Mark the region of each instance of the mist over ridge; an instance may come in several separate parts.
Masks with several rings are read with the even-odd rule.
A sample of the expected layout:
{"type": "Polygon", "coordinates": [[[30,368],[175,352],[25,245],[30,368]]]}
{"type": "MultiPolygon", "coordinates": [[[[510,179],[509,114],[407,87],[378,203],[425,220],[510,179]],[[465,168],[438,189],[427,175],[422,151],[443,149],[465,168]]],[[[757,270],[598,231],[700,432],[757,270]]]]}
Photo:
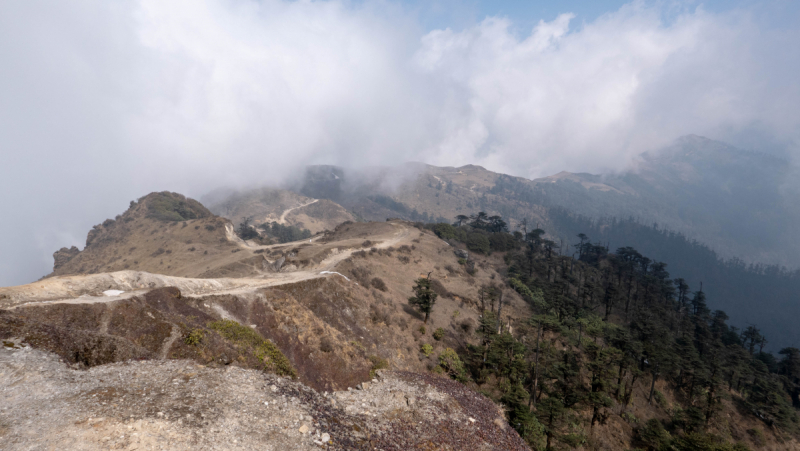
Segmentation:
{"type": "Polygon", "coordinates": [[[25,220],[3,223],[0,253],[15,257],[0,264],[1,285],[29,282],[49,270],[53,250],[65,245],[82,246],[86,229],[120,212],[129,201],[153,191],[170,190],[197,197],[218,186],[252,187],[267,180],[278,185],[300,175],[306,165],[393,166],[412,160],[442,166],[480,165],[494,171],[527,178],[544,177],[564,171],[602,173],[624,170],[640,152],[663,147],[679,136],[693,133],[746,148],[766,150],[795,161],[800,100],[793,75],[798,69],[797,31],[773,28],[765,17],[785,12],[776,7],[709,12],[692,4],[674,9],[637,1],[582,23],[568,12],[541,20],[533,29],[519,34],[511,17],[484,17],[457,28],[425,29],[413,11],[401,3],[207,1],[168,3],[143,0],[103,4],[50,5],[35,1],[0,5],[0,54],[4,56],[0,138],[5,163],[0,168],[1,208],[25,220]]]}
{"type": "Polygon", "coordinates": [[[11,1],[0,2],[0,377],[0,441],[3,450],[42,449],[220,449],[553,451],[557,450],[800,451],[800,81],[800,0],[225,0],[11,1]]]}

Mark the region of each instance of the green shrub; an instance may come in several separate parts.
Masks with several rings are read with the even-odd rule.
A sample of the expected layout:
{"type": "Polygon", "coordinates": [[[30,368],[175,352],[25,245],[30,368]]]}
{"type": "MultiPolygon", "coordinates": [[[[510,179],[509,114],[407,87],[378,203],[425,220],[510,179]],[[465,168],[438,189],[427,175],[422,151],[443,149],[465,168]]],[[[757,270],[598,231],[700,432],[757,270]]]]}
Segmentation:
{"type": "Polygon", "coordinates": [[[562,326],[561,322],[556,316],[552,315],[539,315],[531,318],[530,323],[532,327],[536,327],[541,323],[542,330],[559,332],[562,330],[562,326]]]}
{"type": "Polygon", "coordinates": [[[439,356],[439,367],[441,367],[443,371],[451,377],[461,382],[466,382],[468,379],[466,368],[457,353],[451,348],[446,348],[439,356]]]}
{"type": "Polygon", "coordinates": [[[702,433],[697,432],[684,435],[673,440],[669,449],[677,451],[749,451],[748,447],[742,443],[730,444],[720,437],[702,433]]]}
{"type": "Polygon", "coordinates": [[[307,229],[302,229],[292,225],[283,225],[276,222],[267,223],[261,224],[257,227],[264,230],[267,235],[277,240],[281,243],[285,243],[307,239],[311,237],[311,232],[307,229]]]}
{"type": "Polygon", "coordinates": [[[420,347],[420,351],[426,356],[424,357],[429,357],[432,355],[433,351],[433,347],[429,344],[425,343],[420,347]]]}
{"type": "Polygon", "coordinates": [[[260,236],[257,230],[250,225],[251,218],[245,218],[239,225],[236,229],[235,232],[240,239],[245,240],[250,240],[256,238],[260,236]]]}
{"type": "Polygon", "coordinates": [[[233,320],[221,320],[215,322],[209,323],[208,327],[218,332],[224,337],[240,347],[249,348],[255,357],[264,363],[266,371],[271,371],[282,376],[290,376],[297,379],[297,373],[289,361],[285,356],[272,342],[261,337],[256,331],[249,327],[244,326],[233,320]]]}
{"type": "Polygon", "coordinates": [[[387,360],[380,357],[376,355],[372,355],[367,358],[372,362],[372,366],[370,370],[370,378],[375,378],[377,374],[376,375],[377,370],[384,369],[389,367],[387,360]]]}
{"type": "Polygon", "coordinates": [[[631,424],[638,424],[639,420],[638,419],[633,413],[627,412],[623,412],[621,416],[623,420],[631,424]]]}
{"type": "Polygon", "coordinates": [[[468,249],[475,252],[484,254],[488,254],[490,251],[490,244],[489,239],[482,233],[474,232],[469,234],[468,233],[465,243],[468,249]]]}
{"type": "Polygon", "coordinates": [[[542,290],[538,288],[531,289],[518,279],[511,277],[513,278],[509,278],[509,285],[517,291],[527,301],[537,308],[542,309],[547,308],[542,290]]]}
{"type": "Polygon", "coordinates": [[[671,438],[669,433],[664,429],[662,422],[654,418],[647,421],[645,425],[636,429],[636,440],[647,446],[647,449],[652,449],[657,450],[661,449],[667,445],[671,438]]]}
{"type": "Polygon", "coordinates": [[[659,406],[664,409],[667,409],[669,406],[665,396],[660,391],[656,390],[654,390],[654,397],[657,404],[659,406]]]}
{"type": "Polygon", "coordinates": [[[436,235],[440,238],[444,240],[453,239],[456,237],[455,231],[455,227],[447,223],[438,223],[433,226],[433,230],[436,235]]]}
{"type": "Polygon", "coordinates": [[[518,245],[513,235],[505,232],[499,232],[490,234],[488,238],[490,245],[490,249],[493,251],[503,252],[515,249],[518,245]]]}
{"type": "Polygon", "coordinates": [[[424,325],[423,326],[419,326],[421,327],[417,330],[421,333],[419,334],[425,335],[426,333],[426,329],[424,325]]]}
{"type": "Polygon", "coordinates": [[[433,338],[438,341],[439,341],[444,337],[445,331],[443,328],[439,327],[440,328],[437,328],[433,334],[433,338]]]}
{"type": "Polygon", "coordinates": [[[202,341],[204,334],[201,329],[192,329],[187,335],[184,339],[184,343],[191,346],[195,346],[199,345],[202,341]]]}

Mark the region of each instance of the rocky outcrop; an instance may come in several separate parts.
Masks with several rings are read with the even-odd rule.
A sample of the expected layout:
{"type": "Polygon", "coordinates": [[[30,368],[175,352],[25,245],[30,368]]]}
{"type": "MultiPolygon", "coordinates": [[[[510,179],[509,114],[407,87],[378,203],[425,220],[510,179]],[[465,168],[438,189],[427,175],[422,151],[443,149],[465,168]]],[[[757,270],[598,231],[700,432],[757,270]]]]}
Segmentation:
{"type": "Polygon", "coordinates": [[[54,265],[53,270],[55,271],[64,265],[80,253],[80,250],[76,246],[72,246],[69,248],[63,247],[57,251],[53,254],[54,260],[54,265]]]}
{"type": "Polygon", "coordinates": [[[14,340],[6,340],[0,350],[0,380],[0,439],[7,450],[40,449],[72,449],[80,442],[80,449],[212,449],[385,450],[432,449],[489,451],[529,449],[503,418],[503,412],[485,397],[454,381],[432,375],[401,372],[383,372],[362,390],[320,393],[298,382],[259,371],[230,365],[216,368],[188,360],[131,360],[98,366],[83,371],[70,368],[52,354],[33,349],[14,340]]]}

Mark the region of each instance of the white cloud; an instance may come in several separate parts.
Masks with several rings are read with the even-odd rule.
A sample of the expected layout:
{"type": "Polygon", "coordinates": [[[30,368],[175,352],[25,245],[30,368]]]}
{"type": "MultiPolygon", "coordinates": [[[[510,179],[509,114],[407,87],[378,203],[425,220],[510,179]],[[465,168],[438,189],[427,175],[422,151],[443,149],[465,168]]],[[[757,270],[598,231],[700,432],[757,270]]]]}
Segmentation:
{"type": "Polygon", "coordinates": [[[459,32],[435,30],[424,37],[416,60],[449,95],[441,116],[447,117],[447,133],[442,133],[436,162],[482,162],[495,169],[533,177],[565,170],[594,172],[623,169],[635,154],[665,144],[683,134],[694,133],[722,139],[733,139],[732,129],[741,132],[757,127],[767,128],[766,134],[797,141],[798,119],[788,112],[800,98],[792,74],[800,53],[790,44],[799,34],[779,35],[758,28],[744,12],[716,16],[699,10],[679,16],[667,24],[663,21],[659,9],[633,4],[570,30],[571,15],[565,13],[549,23],[541,21],[528,37],[517,38],[510,29],[510,21],[490,18],[475,27],[459,32]]]}
{"type": "Polygon", "coordinates": [[[765,141],[795,150],[800,129],[797,30],[773,30],[744,11],[721,14],[686,11],[665,21],[661,9],[634,3],[589,23],[577,24],[568,12],[539,24],[523,37],[512,32],[510,19],[490,18],[459,30],[422,31],[415,17],[397,4],[379,1],[360,6],[341,1],[228,0],[88,2],[57,3],[33,0],[0,3],[0,126],[2,210],[22,219],[0,224],[0,253],[17,259],[0,261],[0,284],[19,283],[47,272],[39,257],[84,235],[90,226],[122,211],[129,200],[155,190],[169,189],[197,195],[217,185],[279,181],[311,162],[349,165],[392,164],[410,160],[450,165],[474,163],[517,175],[536,176],[565,170],[592,171],[623,169],[632,155],[690,133],[751,144],[765,141]]]}

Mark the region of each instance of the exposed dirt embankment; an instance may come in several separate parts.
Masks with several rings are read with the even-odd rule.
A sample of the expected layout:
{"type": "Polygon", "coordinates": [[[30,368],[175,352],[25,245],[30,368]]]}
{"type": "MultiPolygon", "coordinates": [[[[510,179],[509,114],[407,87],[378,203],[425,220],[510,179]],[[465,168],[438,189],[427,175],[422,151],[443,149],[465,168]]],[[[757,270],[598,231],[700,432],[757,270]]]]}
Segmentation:
{"type": "Polygon", "coordinates": [[[286,450],[328,449],[337,450],[392,450],[425,449],[524,450],[528,449],[502,418],[502,413],[487,399],[452,381],[407,373],[382,372],[363,390],[321,394],[298,383],[277,376],[231,366],[216,369],[185,360],[125,362],[99,366],[86,371],[69,369],[54,356],[28,347],[7,346],[0,349],[0,438],[5,450],[39,449],[167,449],[171,450],[218,449],[244,450],[261,449],[286,450]]]}
{"type": "Polygon", "coordinates": [[[268,357],[258,354],[257,345],[242,341],[241,333],[251,330],[275,344],[295,367],[300,380],[320,390],[351,387],[368,378],[370,367],[362,348],[348,342],[349,330],[363,337],[370,334],[345,312],[354,309],[344,294],[345,289],[334,280],[322,279],[273,291],[266,290],[251,296],[217,295],[191,298],[182,296],[177,288],[156,289],[142,295],[107,302],[31,305],[12,310],[0,310],[0,339],[14,338],[38,348],[56,353],[66,362],[83,367],[88,367],[134,359],[189,358],[206,365],[228,365],[232,363],[252,369],[269,369],[268,357]],[[331,314],[326,323],[292,296],[301,294],[314,296],[317,304],[332,303],[324,310],[331,314]],[[227,334],[220,328],[221,320],[234,320],[244,331],[227,334]],[[336,344],[325,353],[320,350],[322,339],[336,344]]]}

